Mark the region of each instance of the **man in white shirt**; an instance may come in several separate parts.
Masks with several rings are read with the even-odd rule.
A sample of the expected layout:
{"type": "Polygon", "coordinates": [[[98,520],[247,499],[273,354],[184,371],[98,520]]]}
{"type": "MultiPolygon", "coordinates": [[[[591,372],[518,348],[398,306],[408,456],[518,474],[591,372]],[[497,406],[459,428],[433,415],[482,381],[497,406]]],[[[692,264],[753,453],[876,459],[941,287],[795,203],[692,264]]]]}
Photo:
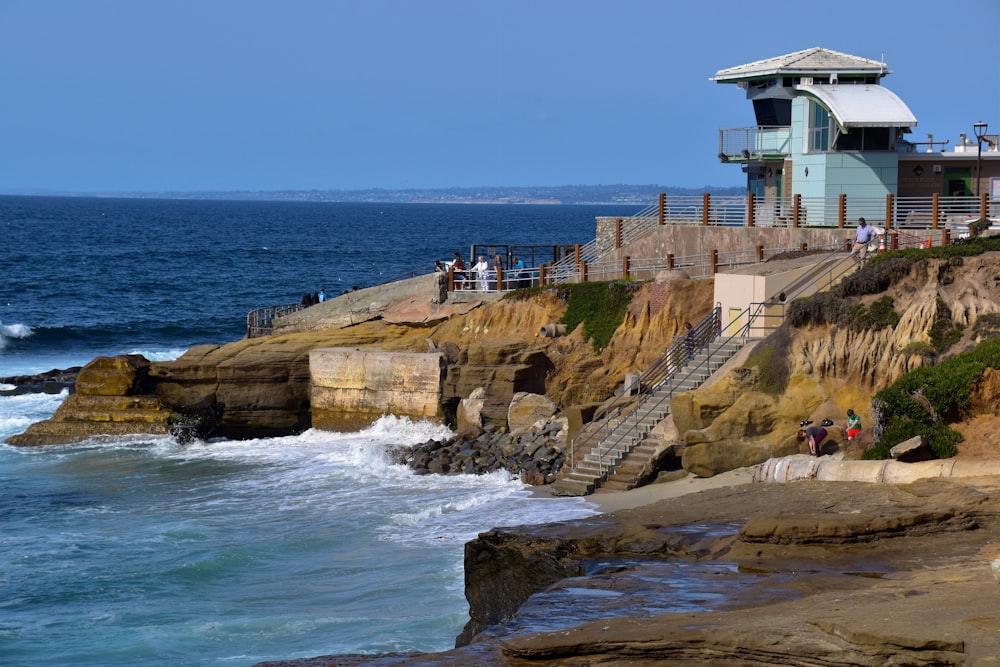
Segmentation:
{"type": "Polygon", "coordinates": [[[488,281],[489,265],[481,254],[478,258],[478,262],[472,267],[472,271],[477,275],[479,284],[480,291],[488,291],[488,281]]]}

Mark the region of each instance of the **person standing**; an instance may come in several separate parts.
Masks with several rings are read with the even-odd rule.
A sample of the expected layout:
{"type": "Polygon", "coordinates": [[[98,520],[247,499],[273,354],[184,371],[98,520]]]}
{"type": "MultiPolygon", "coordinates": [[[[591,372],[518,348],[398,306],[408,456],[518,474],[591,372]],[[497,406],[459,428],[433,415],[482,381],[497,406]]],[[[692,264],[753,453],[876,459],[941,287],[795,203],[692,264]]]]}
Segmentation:
{"type": "Polygon", "coordinates": [[[860,416],[855,413],[852,409],[847,409],[847,437],[848,441],[853,441],[860,433],[862,427],[860,416]]]}
{"type": "Polygon", "coordinates": [[[856,230],[856,234],[855,241],[852,247],[851,254],[857,254],[858,262],[863,262],[866,257],[868,246],[872,240],[875,234],[874,228],[868,225],[864,217],[860,217],[858,221],[858,226],[856,230]]]}
{"type": "Polygon", "coordinates": [[[525,287],[524,280],[525,282],[525,266],[523,260],[522,260],[515,256],[513,259],[513,268],[515,272],[516,286],[518,288],[525,287]]]}
{"type": "Polygon", "coordinates": [[[327,293],[326,295],[325,289],[321,289],[318,294],[318,302],[320,303],[324,302],[327,298],[327,293]]]}
{"type": "Polygon", "coordinates": [[[480,255],[476,264],[472,268],[473,273],[477,276],[480,291],[488,291],[488,283],[489,265],[486,261],[484,256],[480,255]]]}
{"type": "Polygon", "coordinates": [[[452,267],[455,285],[455,289],[460,290],[465,289],[466,275],[466,267],[460,253],[455,252],[452,267]]]}

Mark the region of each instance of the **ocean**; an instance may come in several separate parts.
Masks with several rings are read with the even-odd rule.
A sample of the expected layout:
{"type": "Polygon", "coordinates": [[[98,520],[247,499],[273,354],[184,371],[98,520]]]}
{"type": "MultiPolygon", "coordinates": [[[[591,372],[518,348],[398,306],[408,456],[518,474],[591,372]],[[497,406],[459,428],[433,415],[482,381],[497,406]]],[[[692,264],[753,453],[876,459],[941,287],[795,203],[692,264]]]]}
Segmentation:
{"type": "MultiPolygon", "coordinates": [[[[180,443],[168,437],[121,438],[31,449],[0,445],[0,664],[14,666],[237,665],[326,654],[446,650],[468,620],[462,563],[464,543],[492,527],[564,520],[593,515],[596,507],[582,499],[544,499],[507,475],[423,477],[388,462],[382,451],[388,444],[413,444],[450,435],[444,426],[386,417],[360,433],[310,431],[296,436],[263,440],[180,443]]],[[[173,360],[194,344],[231,342],[244,336],[247,311],[263,306],[298,302],[304,292],[332,292],[377,284],[468,251],[471,244],[550,245],[585,243],[593,238],[598,215],[630,215],[636,207],[610,206],[357,204],[0,196],[0,378],[82,365],[97,356],[138,353],[155,360],[173,360]]],[[[0,441],[51,415],[65,395],[0,396],[0,441]]]]}

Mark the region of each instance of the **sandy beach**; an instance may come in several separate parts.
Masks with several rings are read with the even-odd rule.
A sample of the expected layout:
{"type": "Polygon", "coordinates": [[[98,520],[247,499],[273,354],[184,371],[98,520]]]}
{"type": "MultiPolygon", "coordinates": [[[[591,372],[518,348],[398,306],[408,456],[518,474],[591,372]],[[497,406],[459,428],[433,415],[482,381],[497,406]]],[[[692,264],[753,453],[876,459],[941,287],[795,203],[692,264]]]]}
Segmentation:
{"type": "Polygon", "coordinates": [[[604,513],[608,513],[645,506],[656,502],[706,490],[744,484],[752,481],[752,468],[740,468],[707,478],[702,478],[690,474],[680,479],[655,483],[627,491],[599,491],[587,496],[587,500],[598,505],[604,513]]]}

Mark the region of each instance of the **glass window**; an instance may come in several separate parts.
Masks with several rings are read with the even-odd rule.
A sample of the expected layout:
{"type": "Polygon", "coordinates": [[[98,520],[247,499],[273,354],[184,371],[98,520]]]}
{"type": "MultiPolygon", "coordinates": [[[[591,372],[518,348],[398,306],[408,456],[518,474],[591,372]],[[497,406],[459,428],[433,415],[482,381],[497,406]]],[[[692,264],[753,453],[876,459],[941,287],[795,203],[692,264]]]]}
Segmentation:
{"type": "Polygon", "coordinates": [[[810,102],[809,123],[809,138],[808,149],[811,151],[817,151],[821,152],[830,150],[831,120],[830,115],[826,109],[820,105],[814,102],[810,102]]]}

